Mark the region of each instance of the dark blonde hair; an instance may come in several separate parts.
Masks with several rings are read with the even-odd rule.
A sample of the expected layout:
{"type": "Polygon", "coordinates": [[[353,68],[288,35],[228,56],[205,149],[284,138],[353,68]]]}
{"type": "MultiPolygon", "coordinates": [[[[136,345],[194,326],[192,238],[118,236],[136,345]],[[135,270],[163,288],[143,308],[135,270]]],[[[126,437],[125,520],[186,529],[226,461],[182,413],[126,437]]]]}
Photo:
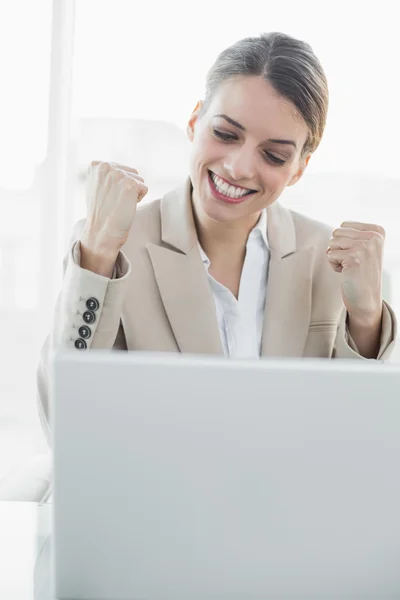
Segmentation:
{"type": "Polygon", "coordinates": [[[220,53],[207,75],[205,100],[202,112],[206,111],[216,91],[224,81],[234,76],[258,76],[262,77],[271,84],[278,94],[292,102],[308,127],[309,131],[308,138],[302,150],[303,154],[315,151],[321,140],[326,122],[329,98],[327,79],[320,63],[309,44],[282,33],[273,32],[261,34],[257,37],[250,37],[240,40],[220,53]]]}

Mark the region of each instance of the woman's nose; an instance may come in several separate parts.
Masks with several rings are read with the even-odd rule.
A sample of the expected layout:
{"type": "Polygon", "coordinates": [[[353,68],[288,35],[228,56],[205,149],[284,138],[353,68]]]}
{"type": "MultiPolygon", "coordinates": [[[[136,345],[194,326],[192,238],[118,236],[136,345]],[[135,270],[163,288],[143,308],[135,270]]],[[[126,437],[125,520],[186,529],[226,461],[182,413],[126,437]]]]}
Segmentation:
{"type": "Polygon", "coordinates": [[[227,155],[224,162],[224,168],[231,178],[239,181],[240,180],[252,179],[255,174],[255,160],[254,153],[242,146],[241,148],[236,148],[227,155]]]}

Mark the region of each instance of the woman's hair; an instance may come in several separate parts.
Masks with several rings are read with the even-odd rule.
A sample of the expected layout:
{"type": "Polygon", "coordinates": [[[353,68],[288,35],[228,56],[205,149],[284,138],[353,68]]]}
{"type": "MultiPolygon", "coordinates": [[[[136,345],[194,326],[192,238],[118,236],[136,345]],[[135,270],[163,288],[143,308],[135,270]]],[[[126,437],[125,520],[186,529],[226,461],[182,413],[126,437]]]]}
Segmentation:
{"type": "Polygon", "coordinates": [[[282,33],[271,32],[262,34],[257,37],[250,37],[240,40],[223,51],[219,56],[207,74],[205,99],[202,112],[206,111],[216,91],[224,81],[234,76],[258,76],[262,77],[271,84],[278,94],[292,102],[308,126],[309,132],[308,138],[302,150],[303,154],[310,152],[314,152],[320,143],[326,122],[329,96],[327,80],[323,69],[309,44],[282,33]]]}

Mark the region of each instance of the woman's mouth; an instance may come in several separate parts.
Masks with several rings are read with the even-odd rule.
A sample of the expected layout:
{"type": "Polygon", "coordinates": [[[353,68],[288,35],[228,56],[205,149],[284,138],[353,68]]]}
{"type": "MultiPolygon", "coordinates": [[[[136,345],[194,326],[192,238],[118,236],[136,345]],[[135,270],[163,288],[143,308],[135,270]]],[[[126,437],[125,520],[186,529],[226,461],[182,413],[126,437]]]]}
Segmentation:
{"type": "Polygon", "coordinates": [[[246,200],[248,196],[257,193],[253,190],[230,185],[213,172],[208,169],[208,178],[211,191],[214,197],[227,203],[234,204],[238,204],[246,200]]]}

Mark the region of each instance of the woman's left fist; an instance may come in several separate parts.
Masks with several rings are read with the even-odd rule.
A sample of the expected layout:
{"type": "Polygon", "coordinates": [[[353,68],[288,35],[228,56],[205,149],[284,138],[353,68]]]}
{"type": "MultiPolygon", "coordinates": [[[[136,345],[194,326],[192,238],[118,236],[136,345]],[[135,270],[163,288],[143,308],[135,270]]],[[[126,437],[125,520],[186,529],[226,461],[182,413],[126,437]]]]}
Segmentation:
{"type": "Polygon", "coordinates": [[[348,313],[355,321],[368,323],[376,321],[382,313],[382,269],[385,232],[381,226],[356,222],[343,222],[339,228],[334,230],[326,252],[331,268],[341,274],[341,280],[342,298],[348,313]]]}

